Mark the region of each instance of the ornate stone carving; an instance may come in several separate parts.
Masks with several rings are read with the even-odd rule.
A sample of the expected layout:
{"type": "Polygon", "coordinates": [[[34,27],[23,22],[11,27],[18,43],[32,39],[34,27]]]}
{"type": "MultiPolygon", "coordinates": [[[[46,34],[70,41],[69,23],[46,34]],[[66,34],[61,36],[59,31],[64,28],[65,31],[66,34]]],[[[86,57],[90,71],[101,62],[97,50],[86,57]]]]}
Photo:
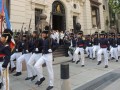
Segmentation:
{"type": "Polygon", "coordinates": [[[47,17],[45,14],[40,14],[40,20],[36,26],[36,27],[39,32],[43,31],[45,28],[45,26],[48,26],[48,22],[46,21],[47,17]]]}

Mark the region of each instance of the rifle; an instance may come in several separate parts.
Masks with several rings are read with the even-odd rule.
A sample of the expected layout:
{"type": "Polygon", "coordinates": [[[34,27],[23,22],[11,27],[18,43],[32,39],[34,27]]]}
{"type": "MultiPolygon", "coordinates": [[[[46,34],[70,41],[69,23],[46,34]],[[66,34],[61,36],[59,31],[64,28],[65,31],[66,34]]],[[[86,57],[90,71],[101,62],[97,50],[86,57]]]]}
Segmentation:
{"type": "Polygon", "coordinates": [[[51,48],[51,40],[52,42],[50,35],[51,37],[51,23],[52,17],[52,13],[50,11],[50,17],[49,24],[48,28],[49,26],[48,34],[49,44],[49,48],[51,48]]]}
{"type": "Polygon", "coordinates": [[[32,19],[30,17],[30,20],[28,28],[28,34],[30,34],[31,27],[30,29],[32,19]]]}

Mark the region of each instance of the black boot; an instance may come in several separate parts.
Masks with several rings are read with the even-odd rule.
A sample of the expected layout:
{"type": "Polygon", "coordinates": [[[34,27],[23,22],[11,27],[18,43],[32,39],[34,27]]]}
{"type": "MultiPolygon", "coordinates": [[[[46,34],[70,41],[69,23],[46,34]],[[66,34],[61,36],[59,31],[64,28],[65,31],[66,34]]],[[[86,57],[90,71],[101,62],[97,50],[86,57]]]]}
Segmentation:
{"type": "Polygon", "coordinates": [[[79,60],[75,63],[77,64],[81,61],[79,60]]]}
{"type": "Polygon", "coordinates": [[[108,65],[105,65],[105,68],[108,68],[108,65]]]}
{"type": "Polygon", "coordinates": [[[101,63],[101,61],[99,61],[97,65],[100,65],[101,63]]]}
{"type": "Polygon", "coordinates": [[[42,84],[45,79],[44,77],[40,79],[40,82],[39,80],[37,84],[38,86],[42,84]]]}
{"type": "Polygon", "coordinates": [[[12,76],[19,76],[23,74],[21,72],[18,72],[12,76]]]}
{"type": "Polygon", "coordinates": [[[32,81],[38,76],[36,75],[32,77],[31,80],[32,81]]]}
{"type": "Polygon", "coordinates": [[[51,90],[53,87],[54,86],[48,86],[46,90],[51,90]]]}
{"type": "Polygon", "coordinates": [[[115,61],[118,62],[118,60],[115,61]]]}
{"type": "Polygon", "coordinates": [[[14,72],[15,69],[16,71],[16,67],[14,67],[11,69],[11,73],[14,72]]]}
{"type": "Polygon", "coordinates": [[[0,86],[0,90],[2,88],[3,84],[1,81],[0,86]]]}
{"type": "Polygon", "coordinates": [[[86,65],[81,65],[81,67],[84,67],[86,65]]]}
{"type": "Polygon", "coordinates": [[[29,80],[33,77],[28,77],[26,78],[25,79],[25,80],[29,80]]]}

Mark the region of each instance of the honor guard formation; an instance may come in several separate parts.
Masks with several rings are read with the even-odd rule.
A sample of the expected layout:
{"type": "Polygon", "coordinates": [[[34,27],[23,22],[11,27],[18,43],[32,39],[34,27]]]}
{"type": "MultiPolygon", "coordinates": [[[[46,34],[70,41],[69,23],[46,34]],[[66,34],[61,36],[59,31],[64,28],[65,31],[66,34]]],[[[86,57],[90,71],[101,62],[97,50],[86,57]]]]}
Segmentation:
{"type": "Polygon", "coordinates": [[[79,32],[75,34],[75,33],[69,31],[63,32],[64,31],[59,32],[58,30],[48,31],[50,30],[45,30],[40,33],[36,32],[38,31],[33,31],[33,33],[31,34],[27,32],[23,33],[24,32],[17,32],[13,35],[12,31],[7,29],[5,29],[1,36],[0,43],[0,67],[1,71],[0,86],[4,90],[9,87],[9,75],[8,71],[10,66],[10,72],[15,74],[12,75],[16,77],[22,75],[22,62],[24,61],[26,64],[27,70],[27,74],[25,78],[25,80],[31,80],[31,82],[37,78],[35,85],[40,85],[44,82],[46,77],[43,74],[43,65],[46,64],[47,69],[49,78],[47,90],[51,90],[54,86],[54,80],[53,61],[54,61],[53,56],[53,52],[61,45],[65,47],[65,52],[66,52],[65,56],[69,56],[71,60],[71,62],[77,64],[81,63],[81,67],[83,67],[88,66],[84,63],[87,62],[86,58],[90,59],[91,60],[96,60],[98,61],[97,65],[100,65],[103,61],[104,65],[104,68],[108,68],[108,62],[112,60],[116,62],[120,61],[119,60],[120,54],[120,33],[107,33],[103,31],[100,32],[102,33],[96,32],[91,35],[84,35],[83,31],[79,31],[79,32]],[[10,43],[12,36],[14,36],[15,46],[14,50],[11,49],[10,44],[10,43]]]}

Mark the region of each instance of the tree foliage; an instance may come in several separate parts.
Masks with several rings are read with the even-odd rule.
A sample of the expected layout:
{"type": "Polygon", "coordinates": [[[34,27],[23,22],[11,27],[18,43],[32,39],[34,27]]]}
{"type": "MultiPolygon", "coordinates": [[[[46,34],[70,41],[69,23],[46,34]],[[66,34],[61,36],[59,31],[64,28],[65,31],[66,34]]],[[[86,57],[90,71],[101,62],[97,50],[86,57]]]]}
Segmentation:
{"type": "Polygon", "coordinates": [[[109,5],[113,12],[116,13],[120,13],[120,0],[109,0],[109,5]]]}

